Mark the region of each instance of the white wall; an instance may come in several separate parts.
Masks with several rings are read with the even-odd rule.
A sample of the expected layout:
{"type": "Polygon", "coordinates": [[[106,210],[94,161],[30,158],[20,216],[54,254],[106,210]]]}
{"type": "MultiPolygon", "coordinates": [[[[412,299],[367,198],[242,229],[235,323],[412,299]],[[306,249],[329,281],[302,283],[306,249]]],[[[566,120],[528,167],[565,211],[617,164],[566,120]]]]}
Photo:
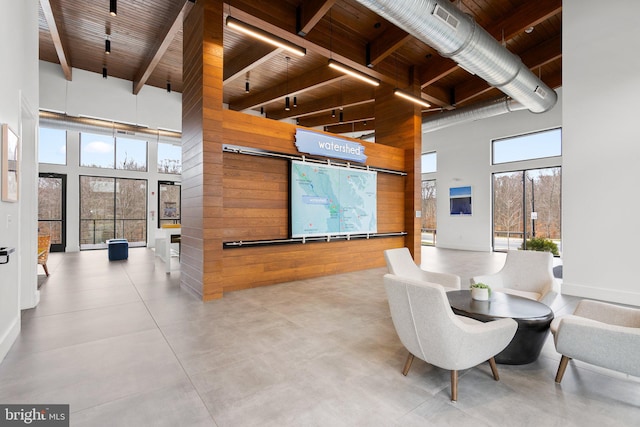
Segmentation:
{"type": "Polygon", "coordinates": [[[73,68],[72,73],[72,81],[67,81],[59,65],[40,60],[40,109],[64,112],[72,116],[81,115],[147,126],[153,129],[161,128],[180,131],[182,115],[181,94],[176,92],[169,93],[164,89],[148,86],[144,86],[137,96],[132,93],[132,82],[112,77],[104,79],[101,74],[93,73],[73,68]]]}
{"type": "Polygon", "coordinates": [[[437,172],[432,174],[423,174],[423,179],[436,179],[437,201],[437,246],[444,248],[483,251],[492,251],[491,174],[495,172],[553,166],[559,165],[560,159],[556,158],[545,159],[495,166],[491,166],[491,140],[536,131],[560,127],[562,123],[562,92],[560,88],[558,103],[548,113],[536,114],[523,110],[487,119],[454,126],[437,131],[423,134],[423,153],[437,151],[437,172]],[[472,216],[450,216],[449,211],[449,187],[472,186],[472,216]]]}
{"type": "Polygon", "coordinates": [[[4,359],[20,330],[20,307],[36,303],[38,298],[36,277],[37,229],[36,215],[32,210],[34,205],[35,183],[34,174],[37,149],[35,128],[37,124],[38,90],[38,0],[0,0],[0,8],[3,18],[0,27],[0,56],[3,60],[0,77],[0,123],[7,123],[21,138],[21,166],[19,174],[20,186],[19,203],[0,202],[0,246],[16,247],[16,253],[12,255],[8,264],[0,265],[0,360],[4,359]]]}
{"type": "Polygon", "coordinates": [[[640,289],[637,270],[638,254],[638,161],[640,157],[640,128],[638,124],[638,101],[640,97],[640,40],[637,21],[640,14],[640,3],[633,0],[618,0],[614,2],[604,2],[595,0],[563,1],[563,86],[564,90],[563,133],[564,160],[563,175],[563,207],[564,277],[563,292],[571,294],[631,304],[640,305],[640,289]]]}

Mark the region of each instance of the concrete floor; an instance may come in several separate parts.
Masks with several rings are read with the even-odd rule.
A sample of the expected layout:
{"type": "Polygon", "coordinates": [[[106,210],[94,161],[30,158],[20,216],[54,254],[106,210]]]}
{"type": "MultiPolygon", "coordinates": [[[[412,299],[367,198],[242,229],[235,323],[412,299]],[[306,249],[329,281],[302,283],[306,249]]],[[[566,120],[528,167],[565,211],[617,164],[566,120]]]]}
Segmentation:
{"type": "MultiPolygon", "coordinates": [[[[128,261],[109,262],[105,250],[51,255],[49,261],[50,277],[42,281],[41,302],[36,309],[23,311],[22,332],[0,367],[0,403],[70,403],[71,426],[414,426],[437,425],[476,426],[632,426],[640,419],[640,379],[574,361],[570,363],[561,386],[553,381],[560,357],[549,338],[537,362],[520,366],[498,365],[501,381],[493,381],[488,364],[461,372],[458,403],[450,402],[449,373],[416,359],[407,378],[400,373],[407,354],[396,334],[390,317],[382,281],[384,268],[300,281],[229,293],[223,299],[204,304],[179,288],[179,270],[168,276],[151,249],[130,249],[128,261]]],[[[465,286],[470,276],[498,271],[504,261],[504,254],[423,248],[423,268],[460,274],[465,286]]],[[[571,312],[579,299],[560,295],[552,307],[557,315],[571,312]]]]}

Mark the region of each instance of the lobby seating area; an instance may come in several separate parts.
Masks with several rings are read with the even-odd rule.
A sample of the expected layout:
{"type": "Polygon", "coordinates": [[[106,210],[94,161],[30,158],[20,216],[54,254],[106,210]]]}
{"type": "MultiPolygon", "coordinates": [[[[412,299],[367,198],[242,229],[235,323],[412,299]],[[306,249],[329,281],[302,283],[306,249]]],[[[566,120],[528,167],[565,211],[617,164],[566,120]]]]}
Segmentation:
{"type": "MultiPolygon", "coordinates": [[[[22,312],[22,332],[0,367],[0,401],[7,403],[42,402],[71,404],[71,425],[156,426],[423,426],[427,425],[492,426],[551,425],[574,426],[608,425],[629,426],[637,424],[640,401],[640,379],[576,360],[571,361],[560,386],[553,381],[561,357],[550,336],[537,361],[523,366],[499,365],[500,381],[495,382],[488,363],[460,371],[460,397],[457,403],[450,402],[450,372],[416,359],[406,377],[401,374],[407,353],[393,326],[383,282],[386,267],[227,293],[223,299],[205,303],[179,288],[180,271],[166,275],[164,263],[147,248],[130,248],[128,262],[109,262],[103,250],[49,255],[48,266],[51,274],[41,288],[41,301],[37,308],[22,312]]],[[[471,277],[499,271],[505,254],[446,250],[424,246],[421,266],[427,270],[457,274],[466,285],[471,277]]],[[[552,306],[557,316],[572,313],[580,299],[559,295],[552,306]]]]}

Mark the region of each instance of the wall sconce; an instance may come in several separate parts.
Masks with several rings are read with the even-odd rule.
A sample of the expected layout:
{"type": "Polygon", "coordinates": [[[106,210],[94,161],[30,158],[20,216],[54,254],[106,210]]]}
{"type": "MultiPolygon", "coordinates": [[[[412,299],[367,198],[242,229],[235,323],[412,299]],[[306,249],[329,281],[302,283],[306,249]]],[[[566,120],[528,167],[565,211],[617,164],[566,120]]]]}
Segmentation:
{"type": "Polygon", "coordinates": [[[306,55],[306,49],[292,43],[286,40],[271,34],[263,30],[238,20],[230,16],[228,16],[226,20],[226,25],[231,28],[273,45],[277,47],[282,48],[290,52],[299,56],[303,56],[306,55]]]}
{"type": "Polygon", "coordinates": [[[396,88],[395,90],[394,88],[394,94],[410,101],[420,105],[427,108],[431,107],[431,104],[421,98],[415,96],[409,93],[396,88]]]}
{"type": "Polygon", "coordinates": [[[380,82],[379,80],[369,76],[366,74],[347,66],[336,61],[332,59],[329,59],[329,67],[337,70],[341,72],[365,82],[374,86],[379,86],[380,82]]]}

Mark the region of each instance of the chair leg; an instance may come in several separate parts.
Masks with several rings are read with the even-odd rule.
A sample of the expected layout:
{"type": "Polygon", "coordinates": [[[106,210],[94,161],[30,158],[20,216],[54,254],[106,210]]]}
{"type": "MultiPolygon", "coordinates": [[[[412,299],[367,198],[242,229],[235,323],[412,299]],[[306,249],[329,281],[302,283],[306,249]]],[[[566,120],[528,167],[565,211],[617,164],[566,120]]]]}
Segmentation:
{"type": "Polygon", "coordinates": [[[457,401],[458,377],[458,371],[456,370],[452,370],[451,373],[451,399],[452,403],[457,401]]]}
{"type": "Polygon", "coordinates": [[[46,264],[43,264],[43,268],[47,277],[49,276],[49,274],[48,269],[46,264]]]}
{"type": "Polygon", "coordinates": [[[555,379],[555,382],[559,384],[559,382],[560,384],[562,379],[569,361],[572,359],[568,357],[563,355],[560,362],[555,379]]]}
{"type": "Polygon", "coordinates": [[[408,357],[405,363],[402,373],[405,377],[407,375],[413,361],[414,357],[415,356],[411,353],[409,353],[408,357]]]}
{"type": "Polygon", "coordinates": [[[489,359],[489,362],[493,376],[495,381],[499,381],[499,375],[494,356],[489,359]]]}

